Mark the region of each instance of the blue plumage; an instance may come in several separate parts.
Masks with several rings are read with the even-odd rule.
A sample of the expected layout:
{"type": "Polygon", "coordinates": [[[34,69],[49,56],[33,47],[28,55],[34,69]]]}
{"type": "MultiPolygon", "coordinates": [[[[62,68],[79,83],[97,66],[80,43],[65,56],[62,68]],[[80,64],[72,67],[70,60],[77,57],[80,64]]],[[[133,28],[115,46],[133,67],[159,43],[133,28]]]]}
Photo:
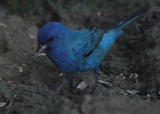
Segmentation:
{"type": "MultiPolygon", "coordinates": [[[[141,14],[137,16],[124,23],[123,22],[119,23],[116,27],[113,28],[108,31],[105,31],[99,28],[88,29],[78,30],[73,30],[68,28],[62,24],[57,22],[51,22],[47,24],[44,25],[40,30],[38,34],[38,40],[39,48],[45,45],[45,47],[43,50],[45,49],[47,55],[59,68],[68,73],[71,73],[83,71],[90,69],[95,69],[98,73],[99,65],[102,61],[106,53],[114,43],[118,37],[122,35],[124,31],[123,30],[124,26],[125,27],[132,22],[143,15],[144,14],[141,14]]],[[[40,50],[41,54],[42,50],[40,50]]]]}

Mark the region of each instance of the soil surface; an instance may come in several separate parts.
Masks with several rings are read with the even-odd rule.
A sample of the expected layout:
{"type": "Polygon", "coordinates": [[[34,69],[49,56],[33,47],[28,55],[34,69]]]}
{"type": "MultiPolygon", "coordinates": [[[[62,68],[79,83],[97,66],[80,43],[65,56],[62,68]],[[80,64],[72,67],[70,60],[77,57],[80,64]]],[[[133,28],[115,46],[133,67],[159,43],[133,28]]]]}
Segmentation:
{"type": "MultiPolygon", "coordinates": [[[[138,14],[144,12],[144,16],[131,24],[125,28],[125,34],[118,39],[115,44],[107,53],[101,65],[101,72],[99,82],[95,94],[90,94],[93,87],[95,74],[92,70],[85,72],[75,73],[73,77],[73,88],[70,88],[66,85],[58,95],[54,90],[63,82],[65,73],[64,73],[59,69],[46,57],[38,57],[36,52],[37,42],[37,33],[39,29],[39,21],[37,24],[36,20],[29,20],[16,15],[7,15],[0,11],[0,114],[136,114],[158,114],[160,110],[160,44],[160,2],[157,0],[131,0],[133,1],[125,0],[118,0],[114,2],[108,0],[108,4],[112,6],[107,9],[96,8],[84,9],[78,12],[66,12],[60,15],[60,21],[67,26],[74,29],[80,29],[88,27],[98,26],[108,30],[119,22],[121,21],[125,21],[138,14]],[[89,85],[83,90],[79,91],[75,88],[83,81],[89,85]],[[3,103],[8,103],[3,106],[3,103]]],[[[104,0],[100,0],[97,4],[102,5],[104,0]]],[[[77,10],[78,6],[73,6],[73,9],[77,10]]]]}

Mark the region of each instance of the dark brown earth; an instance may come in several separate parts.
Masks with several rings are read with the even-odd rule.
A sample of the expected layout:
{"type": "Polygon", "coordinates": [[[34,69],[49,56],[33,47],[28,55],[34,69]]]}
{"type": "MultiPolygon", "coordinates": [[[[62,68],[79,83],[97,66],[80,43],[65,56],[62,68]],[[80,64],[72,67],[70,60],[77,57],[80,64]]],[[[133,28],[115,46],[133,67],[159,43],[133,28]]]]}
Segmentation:
{"type": "MultiPolygon", "coordinates": [[[[104,60],[101,65],[101,69],[102,73],[99,79],[109,83],[109,85],[99,83],[94,95],[90,94],[93,83],[94,71],[90,71],[74,74],[72,92],[66,85],[59,94],[55,94],[55,90],[64,79],[62,75],[62,71],[55,67],[47,57],[38,57],[35,51],[37,46],[37,33],[39,29],[39,21],[36,23],[36,18],[29,20],[16,15],[8,15],[1,11],[0,12],[0,103],[14,101],[6,108],[0,108],[0,114],[159,114],[160,108],[160,44],[160,2],[157,0],[131,0],[133,1],[125,0],[118,0],[114,2],[108,0],[108,4],[112,6],[107,9],[95,8],[87,9],[83,9],[77,12],[78,6],[74,6],[75,11],[66,12],[61,14],[61,22],[67,26],[74,29],[81,29],[87,27],[99,26],[107,30],[114,26],[118,22],[126,20],[140,13],[144,12],[144,17],[134,22],[125,29],[125,34],[118,39],[115,44],[106,55],[104,60]],[[82,81],[86,81],[89,85],[85,90],[78,92],[75,91],[77,86],[82,81]],[[14,98],[15,94],[17,98],[14,98]]],[[[103,0],[100,0],[97,4],[103,4],[103,0]]],[[[53,20],[51,18],[47,20],[53,20]]]]}

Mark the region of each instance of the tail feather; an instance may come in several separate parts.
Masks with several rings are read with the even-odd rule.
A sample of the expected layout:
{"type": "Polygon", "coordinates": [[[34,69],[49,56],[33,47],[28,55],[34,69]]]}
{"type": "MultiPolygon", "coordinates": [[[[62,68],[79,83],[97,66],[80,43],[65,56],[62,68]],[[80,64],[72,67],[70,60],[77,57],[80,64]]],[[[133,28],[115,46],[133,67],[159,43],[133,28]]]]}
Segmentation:
{"type": "Polygon", "coordinates": [[[124,23],[119,25],[120,26],[116,29],[120,30],[126,27],[126,26],[134,21],[139,18],[143,16],[145,14],[140,14],[136,16],[124,23]]]}

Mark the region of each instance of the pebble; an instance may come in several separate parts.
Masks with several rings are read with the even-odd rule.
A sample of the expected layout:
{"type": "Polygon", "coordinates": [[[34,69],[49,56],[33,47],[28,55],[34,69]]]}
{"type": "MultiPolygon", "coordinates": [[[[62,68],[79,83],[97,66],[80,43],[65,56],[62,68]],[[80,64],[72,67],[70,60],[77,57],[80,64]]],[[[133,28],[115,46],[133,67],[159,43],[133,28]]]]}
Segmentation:
{"type": "Polygon", "coordinates": [[[19,67],[19,72],[23,72],[23,68],[21,67],[19,67]]]}
{"type": "Polygon", "coordinates": [[[6,28],[7,28],[7,25],[4,23],[0,22],[0,26],[6,28]]]}
{"type": "Polygon", "coordinates": [[[127,90],[125,91],[131,94],[135,94],[139,91],[133,90],[127,90]]]}
{"type": "Polygon", "coordinates": [[[150,98],[151,97],[150,94],[147,94],[147,97],[150,98]]]}
{"type": "Polygon", "coordinates": [[[8,81],[6,82],[11,83],[13,81],[8,81]]]}
{"type": "Polygon", "coordinates": [[[88,84],[86,82],[82,81],[77,87],[77,89],[79,89],[84,90],[87,86],[88,88],[88,84]]]}
{"type": "Polygon", "coordinates": [[[26,66],[25,62],[24,64],[21,65],[26,66]]]}
{"type": "Polygon", "coordinates": [[[36,37],[34,35],[30,35],[30,38],[33,39],[36,37]]]}
{"type": "Polygon", "coordinates": [[[102,13],[100,11],[96,13],[98,14],[96,15],[101,16],[102,13]]]}
{"type": "Polygon", "coordinates": [[[58,75],[62,76],[65,74],[61,73],[58,75]]]}

